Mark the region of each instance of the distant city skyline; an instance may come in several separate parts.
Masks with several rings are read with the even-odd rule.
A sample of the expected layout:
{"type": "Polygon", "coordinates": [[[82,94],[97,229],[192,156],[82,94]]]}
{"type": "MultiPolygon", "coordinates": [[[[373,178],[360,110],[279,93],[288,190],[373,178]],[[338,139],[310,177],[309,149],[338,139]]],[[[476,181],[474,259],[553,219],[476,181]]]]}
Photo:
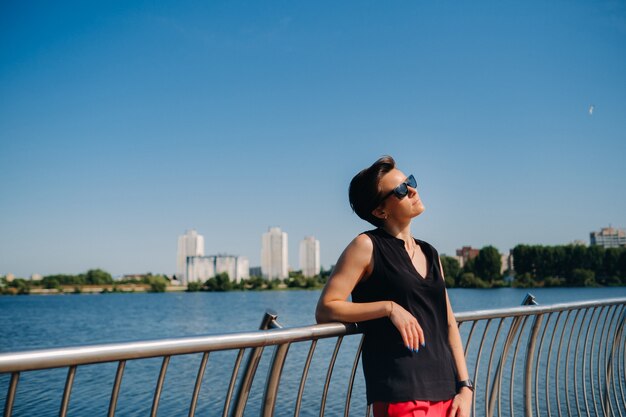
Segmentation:
{"type": "MultiPolygon", "coordinates": [[[[311,234],[321,242],[320,265],[331,267],[354,236],[372,227],[353,214],[347,200],[348,183],[356,173],[384,154],[392,155],[406,174],[414,174],[426,211],[413,222],[413,234],[449,256],[463,246],[494,246],[504,253],[517,244],[554,245],[589,239],[589,233],[611,224],[616,228],[626,228],[626,172],[624,167],[626,120],[626,3],[610,1],[442,2],[186,2],[71,2],[4,2],[0,21],[0,274],[78,274],[97,267],[116,275],[151,272],[173,274],[177,235],[192,227],[205,234],[205,254],[227,253],[247,256],[252,267],[262,264],[258,238],[272,225],[279,225],[296,242],[311,234]]],[[[288,264],[298,265],[298,247],[290,246],[288,264]]]]}
{"type": "Polygon", "coordinates": [[[260,267],[262,272],[265,267],[264,277],[277,277],[286,278],[289,270],[302,270],[304,277],[310,277],[318,275],[321,269],[320,258],[320,242],[312,236],[307,236],[299,242],[299,265],[293,265],[288,263],[288,234],[280,229],[278,226],[268,228],[267,232],[262,235],[260,248],[261,254],[261,265],[250,265],[247,255],[229,255],[219,251],[214,255],[204,256],[204,234],[200,234],[196,229],[189,229],[182,235],[178,237],[178,249],[176,258],[177,270],[176,278],[183,286],[191,282],[203,282],[219,273],[225,272],[236,282],[249,277],[250,273],[249,268],[260,267]]]}

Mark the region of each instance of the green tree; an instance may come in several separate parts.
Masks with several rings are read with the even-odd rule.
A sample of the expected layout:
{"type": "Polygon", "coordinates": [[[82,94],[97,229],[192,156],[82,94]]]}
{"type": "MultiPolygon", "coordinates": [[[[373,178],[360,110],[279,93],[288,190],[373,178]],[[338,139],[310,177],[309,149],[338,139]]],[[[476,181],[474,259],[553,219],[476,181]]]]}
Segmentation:
{"type": "Polygon", "coordinates": [[[476,275],[475,266],[475,258],[471,258],[466,261],[460,273],[472,273],[472,274],[476,275]]]}
{"type": "Polygon", "coordinates": [[[563,278],[549,276],[544,279],[544,286],[547,287],[557,287],[562,286],[565,281],[563,278]]]}
{"type": "Polygon", "coordinates": [[[604,253],[603,270],[605,276],[610,277],[619,276],[619,263],[620,253],[626,250],[623,248],[606,248],[604,253]]]}
{"type": "Polygon", "coordinates": [[[536,286],[536,284],[533,278],[531,273],[527,272],[520,274],[516,274],[515,278],[512,284],[513,287],[520,288],[530,288],[536,286]]]}
{"type": "Polygon", "coordinates": [[[30,281],[21,278],[17,278],[12,281],[13,282],[8,283],[8,287],[10,288],[14,288],[17,294],[22,295],[28,294],[30,293],[31,285],[30,281]]]}
{"type": "Polygon", "coordinates": [[[609,286],[620,286],[623,284],[618,276],[611,276],[606,279],[606,285],[609,286]]]}
{"type": "Polygon", "coordinates": [[[278,279],[267,280],[267,289],[270,290],[278,288],[278,287],[280,284],[280,280],[278,279]]]}
{"type": "Polygon", "coordinates": [[[493,281],[501,279],[501,257],[497,249],[492,246],[486,246],[480,249],[478,256],[475,259],[475,264],[474,268],[476,275],[487,282],[492,283],[493,281]]]}
{"type": "Polygon", "coordinates": [[[622,282],[626,284],[626,248],[622,248],[621,252],[618,259],[617,266],[616,274],[621,278],[622,282]]]}
{"type": "Polygon", "coordinates": [[[576,286],[597,286],[595,276],[595,272],[587,269],[577,268],[572,271],[572,274],[570,279],[570,283],[576,286]]]}
{"type": "Polygon", "coordinates": [[[165,292],[169,281],[162,276],[149,276],[149,292],[165,292]]]}
{"type": "Polygon", "coordinates": [[[204,282],[203,288],[207,291],[214,292],[214,291],[218,291],[218,287],[217,282],[215,277],[211,277],[204,282]]]}
{"type": "Polygon", "coordinates": [[[287,287],[292,288],[306,288],[307,286],[307,282],[306,278],[302,275],[301,271],[294,271],[290,272],[289,276],[285,281],[287,287]]]}
{"type": "Polygon", "coordinates": [[[594,271],[597,276],[604,276],[603,266],[605,255],[605,250],[603,246],[593,245],[595,246],[586,247],[586,255],[584,259],[584,263],[583,267],[589,270],[594,271]]]}
{"type": "Polygon", "coordinates": [[[310,289],[318,287],[318,279],[315,277],[307,277],[305,281],[305,288],[310,289]]]}
{"type": "Polygon", "coordinates": [[[208,279],[205,283],[205,288],[206,286],[207,291],[216,291],[220,292],[225,291],[230,291],[233,286],[231,282],[227,273],[223,272],[213,277],[208,279]]]}
{"type": "Polygon", "coordinates": [[[232,283],[230,279],[228,274],[225,272],[219,274],[215,277],[217,282],[218,290],[219,291],[228,291],[232,289],[232,283]]]}
{"type": "Polygon", "coordinates": [[[440,257],[440,258],[443,269],[444,276],[446,283],[447,287],[455,287],[457,279],[461,270],[459,262],[456,258],[444,255],[440,257]]]}
{"type": "Polygon", "coordinates": [[[565,285],[572,286],[593,285],[617,285],[616,277],[623,281],[626,277],[626,248],[605,248],[598,246],[587,247],[582,245],[540,246],[518,245],[512,250],[515,262],[515,271],[517,275],[528,273],[535,283],[543,281],[546,286],[565,285]],[[593,277],[587,272],[580,271],[589,271],[593,273],[593,277]]]}
{"type": "Polygon", "coordinates": [[[111,274],[107,272],[100,269],[93,269],[88,271],[85,275],[85,283],[88,284],[95,285],[112,284],[113,280],[111,274]]]}
{"type": "Polygon", "coordinates": [[[257,276],[251,276],[244,285],[244,288],[254,290],[263,288],[265,285],[265,281],[266,280],[261,277],[257,276]]]}
{"type": "Polygon", "coordinates": [[[459,286],[465,288],[488,288],[491,286],[487,282],[481,279],[470,272],[465,272],[461,274],[459,281],[459,286]]]}
{"type": "Polygon", "coordinates": [[[55,282],[60,285],[85,285],[84,275],[80,275],[54,274],[56,275],[52,275],[44,276],[41,281],[41,285],[45,288],[51,288],[49,282],[55,282]]]}
{"type": "Polygon", "coordinates": [[[194,292],[201,291],[203,288],[203,284],[199,282],[189,282],[187,286],[187,292],[194,292]]]}
{"type": "Polygon", "coordinates": [[[57,279],[51,278],[53,279],[48,279],[44,284],[44,288],[49,289],[60,289],[60,285],[57,279]]]}

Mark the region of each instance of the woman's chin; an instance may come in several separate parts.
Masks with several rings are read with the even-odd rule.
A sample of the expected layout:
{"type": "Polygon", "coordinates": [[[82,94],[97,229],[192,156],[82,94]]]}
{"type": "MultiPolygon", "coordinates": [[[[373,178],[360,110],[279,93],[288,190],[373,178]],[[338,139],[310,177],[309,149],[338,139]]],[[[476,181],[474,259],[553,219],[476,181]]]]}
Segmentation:
{"type": "Polygon", "coordinates": [[[416,217],[423,213],[425,211],[425,207],[420,201],[416,207],[416,212],[414,217],[416,217]]]}

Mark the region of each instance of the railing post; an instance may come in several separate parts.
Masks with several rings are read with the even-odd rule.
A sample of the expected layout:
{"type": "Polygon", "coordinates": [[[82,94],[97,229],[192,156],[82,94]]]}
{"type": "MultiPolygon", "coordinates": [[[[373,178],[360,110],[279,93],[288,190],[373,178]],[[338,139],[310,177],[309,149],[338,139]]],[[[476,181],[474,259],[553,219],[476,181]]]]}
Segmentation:
{"type": "MultiPolygon", "coordinates": [[[[273,417],[278,389],[283,368],[290,344],[286,343],[277,346],[275,350],[268,374],[264,396],[264,405],[260,415],[263,417],[273,417]]],[[[283,328],[278,323],[274,320],[275,325],[279,328],[283,328]]]]}
{"type": "Polygon", "coordinates": [[[524,397],[525,417],[533,417],[532,404],[532,373],[534,358],[534,352],[538,333],[542,323],[543,318],[543,314],[538,314],[534,320],[530,337],[528,344],[525,366],[524,381],[524,397]]]}
{"type": "Polygon", "coordinates": [[[67,414],[72,389],[77,367],[76,365],[69,366],[68,374],[66,380],[64,392],[63,394],[61,406],[59,414],[60,417],[65,417],[67,414]]]}
{"type": "MultiPolygon", "coordinates": [[[[605,391],[605,409],[609,410],[611,406],[610,390],[611,386],[611,382],[613,379],[613,369],[614,365],[613,362],[614,354],[616,347],[619,347],[618,341],[621,336],[626,320],[626,315],[623,308],[619,315],[620,317],[615,327],[614,335],[610,351],[606,358],[605,391]]],[[[607,340],[607,345],[609,342],[607,340]]],[[[618,364],[619,367],[619,361],[618,364]]],[[[621,411],[620,414],[621,417],[621,411]]]]}
{"type": "Polygon", "coordinates": [[[107,416],[110,417],[114,417],[115,412],[119,395],[120,388],[125,367],[126,361],[119,361],[116,375],[113,386],[111,397],[109,404],[109,410],[107,416]]]}
{"type": "Polygon", "coordinates": [[[10,417],[12,414],[13,406],[19,380],[20,374],[19,372],[13,372],[11,376],[10,383],[5,404],[4,417],[10,417]]]}
{"type": "Polygon", "coordinates": [[[167,369],[171,358],[169,355],[163,357],[163,359],[159,376],[155,390],[154,398],[153,399],[153,403],[150,416],[152,417],[156,417],[161,397],[162,391],[164,385],[167,369]]]}
{"type": "MultiPolygon", "coordinates": [[[[484,400],[489,403],[487,417],[493,417],[495,410],[495,402],[500,390],[500,383],[501,377],[511,345],[522,322],[522,317],[517,316],[513,319],[503,347],[502,353],[498,363],[491,387],[491,391],[488,398],[484,400]]],[[[521,304],[523,306],[538,305],[535,298],[531,293],[527,293],[521,304]]],[[[501,409],[498,414],[502,414],[501,409]]]]}
{"type": "MultiPolygon", "coordinates": [[[[248,358],[243,376],[237,391],[235,403],[232,414],[232,417],[242,417],[246,406],[250,391],[264,348],[263,345],[252,349],[248,358]]],[[[258,330],[267,330],[271,328],[280,327],[276,322],[277,314],[274,310],[267,310],[264,315],[258,330]]]]}

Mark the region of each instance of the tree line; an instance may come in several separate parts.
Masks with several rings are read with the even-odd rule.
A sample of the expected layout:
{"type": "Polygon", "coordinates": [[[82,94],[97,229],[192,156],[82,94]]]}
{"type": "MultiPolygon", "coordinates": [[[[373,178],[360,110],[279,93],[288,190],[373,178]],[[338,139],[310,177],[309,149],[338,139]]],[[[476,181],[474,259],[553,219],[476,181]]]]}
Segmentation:
{"type": "Polygon", "coordinates": [[[512,250],[515,264],[516,277],[520,282],[533,285],[540,284],[547,286],[613,286],[626,285],[626,247],[612,248],[605,248],[601,246],[566,245],[556,246],[525,245],[518,245],[512,250]]]}
{"type": "Polygon", "coordinates": [[[455,257],[441,256],[447,287],[478,288],[494,288],[508,286],[524,288],[535,287],[579,286],[617,286],[626,285],[626,247],[614,248],[606,248],[599,246],[567,245],[549,246],[519,244],[512,250],[514,270],[506,270],[501,274],[502,267],[500,254],[494,246],[486,246],[480,249],[478,256],[469,260],[462,268],[455,257]]]}
{"type": "MultiPolygon", "coordinates": [[[[165,276],[148,273],[137,278],[113,280],[111,274],[100,269],[93,269],[84,273],[75,275],[63,274],[46,275],[40,280],[31,280],[17,278],[8,283],[5,277],[0,277],[0,294],[29,294],[33,288],[54,289],[59,291],[71,286],[77,294],[82,292],[82,287],[90,285],[103,286],[102,293],[120,292],[119,286],[131,284],[141,284],[146,285],[149,292],[164,292],[171,281],[165,276]]],[[[255,276],[236,282],[230,279],[227,273],[222,273],[203,282],[192,282],[188,284],[187,292],[200,291],[265,290],[285,288],[294,289],[309,289],[320,288],[326,283],[331,270],[322,270],[320,274],[314,277],[304,277],[301,271],[293,271],[289,273],[289,277],[283,280],[276,279],[270,280],[255,276]]]]}
{"type": "Polygon", "coordinates": [[[153,275],[149,273],[142,276],[138,279],[113,280],[111,274],[101,269],[91,269],[84,273],[75,275],[65,274],[56,274],[44,276],[41,280],[26,280],[19,277],[8,283],[5,276],[0,279],[0,294],[28,294],[32,288],[54,289],[60,290],[66,287],[73,287],[76,294],[82,292],[82,287],[91,285],[96,286],[104,286],[103,293],[112,292],[118,292],[117,285],[134,284],[145,284],[150,292],[164,292],[170,281],[165,275],[153,275]]]}
{"type": "MultiPolygon", "coordinates": [[[[462,268],[456,258],[442,255],[441,259],[447,286],[466,288],[495,288],[507,286],[526,288],[532,287],[579,286],[617,286],[626,285],[626,247],[614,248],[606,248],[599,246],[567,245],[548,246],[519,244],[512,250],[515,270],[506,270],[502,273],[501,255],[494,246],[486,246],[480,249],[477,257],[470,259],[462,268]]],[[[117,285],[132,284],[145,284],[150,292],[164,292],[171,281],[165,276],[146,274],[137,279],[113,280],[111,274],[100,269],[91,269],[84,273],[75,275],[59,274],[45,276],[39,281],[17,278],[10,282],[4,277],[0,277],[0,294],[28,294],[32,288],[59,289],[70,286],[74,287],[74,292],[79,293],[84,285],[101,285],[106,287],[102,292],[117,292],[117,285]]],[[[225,272],[203,282],[189,283],[187,291],[271,290],[281,288],[295,288],[306,289],[321,288],[327,281],[332,269],[323,271],[316,277],[304,277],[301,271],[290,272],[289,277],[283,280],[270,280],[255,276],[236,282],[231,280],[225,272]]]]}

